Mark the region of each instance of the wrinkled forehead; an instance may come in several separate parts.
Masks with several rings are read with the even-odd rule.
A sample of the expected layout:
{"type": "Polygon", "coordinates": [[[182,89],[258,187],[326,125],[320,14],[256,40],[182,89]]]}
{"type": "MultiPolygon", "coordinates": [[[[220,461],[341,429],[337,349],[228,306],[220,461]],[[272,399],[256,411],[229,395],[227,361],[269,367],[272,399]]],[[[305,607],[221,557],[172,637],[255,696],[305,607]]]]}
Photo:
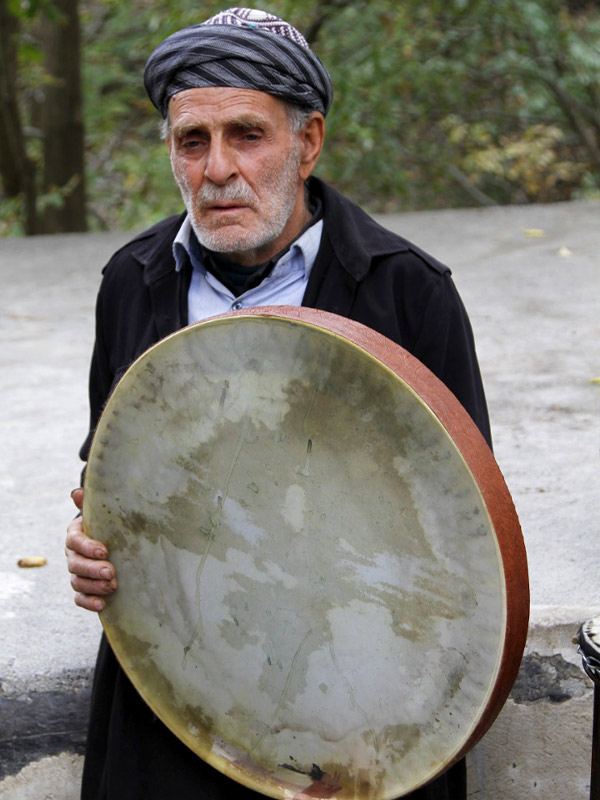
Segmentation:
{"type": "Polygon", "coordinates": [[[278,128],[284,125],[289,126],[286,102],[262,91],[224,87],[204,87],[184,90],[169,98],[168,115],[171,130],[179,132],[192,129],[222,127],[235,125],[245,127],[278,128]]]}

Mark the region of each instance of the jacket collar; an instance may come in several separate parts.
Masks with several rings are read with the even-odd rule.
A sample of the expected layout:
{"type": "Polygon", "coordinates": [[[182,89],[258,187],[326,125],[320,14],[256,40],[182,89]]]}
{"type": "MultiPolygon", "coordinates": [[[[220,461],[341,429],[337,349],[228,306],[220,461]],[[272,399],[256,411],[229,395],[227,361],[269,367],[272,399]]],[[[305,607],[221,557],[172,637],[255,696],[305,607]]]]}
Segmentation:
{"type": "Polygon", "coordinates": [[[172,251],[172,243],[187,214],[183,212],[182,214],[167,218],[138,236],[132,243],[131,255],[144,269],[144,282],[148,287],[159,281],[171,272],[175,272],[175,263],[172,251]]]}
{"type": "MultiPolygon", "coordinates": [[[[335,253],[343,267],[355,280],[360,281],[367,275],[373,258],[409,250],[408,243],[400,237],[385,229],[357,206],[318,178],[310,177],[309,190],[319,196],[323,204],[325,230],[331,229],[336,231],[332,244],[335,253]]],[[[132,255],[144,269],[144,283],[150,285],[163,278],[165,274],[176,269],[172,251],[172,243],[186,216],[184,213],[168,218],[141,234],[132,243],[132,255]]]]}
{"type": "MultiPolygon", "coordinates": [[[[361,281],[368,273],[373,258],[409,250],[408,243],[401,237],[385,229],[357,206],[318,178],[310,177],[309,190],[319,196],[323,204],[325,230],[335,230],[336,234],[332,239],[332,245],[336,255],[344,269],[357,281],[361,281]]],[[[144,282],[149,286],[162,278],[176,268],[172,252],[172,243],[186,216],[185,212],[164,220],[138,236],[133,242],[132,255],[144,269],[144,282]]]]}
{"type": "Polygon", "coordinates": [[[185,274],[176,271],[172,247],[173,240],[185,217],[185,214],[168,218],[141,234],[131,244],[130,255],[143,267],[143,280],[148,289],[155,323],[160,339],[166,336],[187,324],[187,305],[182,302],[182,291],[187,279],[185,274]]]}
{"type": "Polygon", "coordinates": [[[325,231],[335,231],[335,236],[331,236],[332,247],[340,263],[347,273],[356,281],[364,280],[369,271],[373,258],[406,251],[410,248],[405,240],[380,225],[361,209],[318,178],[311,177],[309,183],[309,190],[320,196],[324,209],[325,231]]]}

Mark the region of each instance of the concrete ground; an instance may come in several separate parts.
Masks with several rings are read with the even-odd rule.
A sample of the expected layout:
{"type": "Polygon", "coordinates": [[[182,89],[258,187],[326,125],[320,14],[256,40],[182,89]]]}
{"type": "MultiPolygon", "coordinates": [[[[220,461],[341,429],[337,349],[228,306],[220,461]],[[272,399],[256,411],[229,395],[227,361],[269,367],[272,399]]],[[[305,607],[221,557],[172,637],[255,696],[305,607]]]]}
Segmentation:
{"type": "MultiPolygon", "coordinates": [[[[508,799],[534,796],[534,783],[540,797],[587,797],[591,694],[571,639],[581,621],[600,613],[600,549],[598,545],[600,361],[600,202],[387,215],[382,221],[450,265],[472,320],[490,408],[496,455],[519,512],[529,557],[533,624],[520,684],[502,717],[472,756],[472,797],[508,799]],[[577,725],[578,756],[567,755],[557,729],[577,725]],[[538,748],[528,727],[547,730],[547,736],[538,748]],[[565,774],[567,794],[559,792],[553,770],[565,774]],[[554,688],[565,688],[558,701],[554,688]],[[529,741],[519,741],[519,729],[529,741]]],[[[74,511],[68,492],[80,482],[77,450],[87,430],[86,381],[93,336],[93,308],[102,265],[128,234],[92,234],[0,240],[0,270],[2,278],[0,440],[0,798],[75,798],[87,695],[100,629],[97,617],[74,607],[63,555],[64,530],[74,511]],[[44,555],[48,565],[35,569],[20,569],[19,558],[44,555]]]]}

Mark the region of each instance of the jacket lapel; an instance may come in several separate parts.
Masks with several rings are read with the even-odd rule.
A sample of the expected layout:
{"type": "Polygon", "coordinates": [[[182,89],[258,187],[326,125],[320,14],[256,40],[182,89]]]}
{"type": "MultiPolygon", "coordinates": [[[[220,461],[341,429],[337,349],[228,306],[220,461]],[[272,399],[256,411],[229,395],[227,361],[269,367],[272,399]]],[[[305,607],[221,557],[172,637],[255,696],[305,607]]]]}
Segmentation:
{"type": "Polygon", "coordinates": [[[323,206],[324,230],[321,245],[309,281],[302,304],[350,317],[358,287],[370,272],[373,259],[408,249],[404,241],[379,225],[362,210],[317,178],[310,178],[308,190],[320,196],[323,206]]]}
{"type": "Polygon", "coordinates": [[[176,271],[172,248],[172,243],[186,214],[174,218],[169,226],[157,240],[153,237],[141,241],[133,255],[144,268],[144,280],[149,292],[154,320],[160,339],[174,332],[187,324],[187,303],[181,301],[187,292],[189,276],[186,270],[176,271]]]}

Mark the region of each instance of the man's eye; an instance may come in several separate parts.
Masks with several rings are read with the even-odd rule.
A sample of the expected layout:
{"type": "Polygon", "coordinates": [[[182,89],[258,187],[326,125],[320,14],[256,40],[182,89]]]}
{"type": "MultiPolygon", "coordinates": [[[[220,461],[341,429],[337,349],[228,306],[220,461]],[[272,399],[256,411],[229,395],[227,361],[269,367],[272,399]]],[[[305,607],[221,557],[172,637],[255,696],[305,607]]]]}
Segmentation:
{"type": "Polygon", "coordinates": [[[200,135],[193,134],[189,134],[181,137],[179,141],[179,145],[180,149],[187,151],[194,150],[203,147],[205,143],[205,139],[200,135]]]}
{"type": "Polygon", "coordinates": [[[241,137],[243,141],[248,142],[255,142],[261,140],[261,135],[255,131],[251,132],[247,131],[247,132],[242,133],[241,137]]]}

